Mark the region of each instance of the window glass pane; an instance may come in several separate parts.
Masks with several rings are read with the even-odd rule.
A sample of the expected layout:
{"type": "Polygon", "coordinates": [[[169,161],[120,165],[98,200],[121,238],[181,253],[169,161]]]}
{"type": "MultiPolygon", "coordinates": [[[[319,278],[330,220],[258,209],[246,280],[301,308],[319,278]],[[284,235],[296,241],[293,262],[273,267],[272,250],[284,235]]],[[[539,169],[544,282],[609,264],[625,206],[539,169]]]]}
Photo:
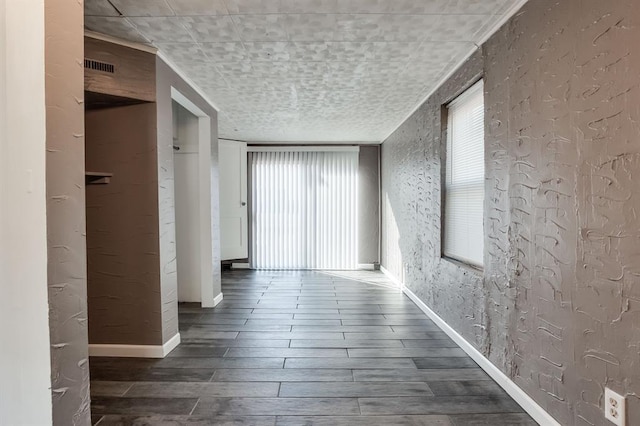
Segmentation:
{"type": "Polygon", "coordinates": [[[445,186],[444,241],[443,247],[444,255],[478,266],[483,266],[483,248],[484,234],[483,230],[484,192],[484,118],[483,85],[481,80],[461,95],[448,106],[448,119],[445,186]]]}
{"type": "Polygon", "coordinates": [[[357,269],[357,190],[358,152],[301,152],[253,152],[252,157],[252,267],[258,269],[357,269]]]}

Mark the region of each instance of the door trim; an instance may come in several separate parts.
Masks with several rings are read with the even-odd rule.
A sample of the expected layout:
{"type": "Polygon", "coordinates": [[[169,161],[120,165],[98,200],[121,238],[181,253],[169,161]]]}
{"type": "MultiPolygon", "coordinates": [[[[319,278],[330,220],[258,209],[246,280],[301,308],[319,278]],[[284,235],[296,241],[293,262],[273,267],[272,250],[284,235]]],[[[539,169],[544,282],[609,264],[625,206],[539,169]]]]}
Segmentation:
{"type": "Polygon", "coordinates": [[[199,203],[199,221],[198,225],[200,238],[200,271],[201,307],[215,307],[219,301],[216,304],[216,298],[222,299],[222,293],[214,296],[213,269],[213,239],[211,217],[212,219],[211,164],[211,117],[205,113],[184,95],[175,88],[171,86],[171,99],[198,118],[198,144],[199,148],[198,159],[199,203]]]}

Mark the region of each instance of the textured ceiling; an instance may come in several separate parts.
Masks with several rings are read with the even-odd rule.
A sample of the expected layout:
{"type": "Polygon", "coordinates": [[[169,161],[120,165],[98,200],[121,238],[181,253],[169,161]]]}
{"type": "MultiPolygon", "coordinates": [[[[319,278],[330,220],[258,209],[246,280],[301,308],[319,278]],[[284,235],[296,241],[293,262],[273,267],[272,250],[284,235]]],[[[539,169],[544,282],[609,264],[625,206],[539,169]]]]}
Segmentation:
{"type": "Polygon", "coordinates": [[[85,0],[85,24],[87,29],[132,41],[153,44],[188,75],[220,109],[219,137],[251,141],[379,142],[392,132],[434,87],[502,17],[518,0],[85,0]]]}

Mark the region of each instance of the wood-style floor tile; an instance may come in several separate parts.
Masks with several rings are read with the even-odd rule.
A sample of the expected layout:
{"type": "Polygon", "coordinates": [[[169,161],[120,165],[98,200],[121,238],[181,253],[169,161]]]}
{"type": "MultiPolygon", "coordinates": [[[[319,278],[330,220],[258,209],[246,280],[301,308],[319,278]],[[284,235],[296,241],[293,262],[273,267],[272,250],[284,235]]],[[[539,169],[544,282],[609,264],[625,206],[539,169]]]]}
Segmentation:
{"type": "Polygon", "coordinates": [[[372,382],[377,381],[391,382],[396,381],[403,381],[407,382],[414,381],[423,381],[427,382],[436,381],[459,381],[470,380],[475,381],[482,380],[493,381],[483,370],[476,368],[464,368],[462,369],[434,369],[430,370],[400,369],[371,369],[353,370],[354,381],[368,381],[372,382]]]}
{"type": "Polygon", "coordinates": [[[133,384],[132,382],[114,381],[106,381],[92,380],[90,384],[90,391],[92,397],[103,396],[110,396],[117,397],[122,396],[130,389],[133,384]]]}
{"type": "Polygon", "coordinates": [[[100,397],[92,397],[91,404],[91,412],[94,414],[132,414],[143,415],[166,414],[170,415],[174,414],[179,415],[183,415],[190,414],[198,401],[198,398],[154,398],[100,397]]]}
{"type": "Polygon", "coordinates": [[[377,397],[418,396],[433,396],[433,393],[427,384],[423,382],[369,382],[335,383],[329,382],[325,383],[305,382],[299,382],[295,383],[282,383],[279,395],[281,397],[377,397]]]}
{"type": "Polygon", "coordinates": [[[143,382],[133,384],[124,396],[131,397],[164,398],[189,398],[212,397],[277,397],[280,385],[279,383],[232,382],[216,383],[211,382],[201,383],[192,383],[176,382],[172,383],[143,382]]]}
{"type": "Polygon", "coordinates": [[[295,358],[346,358],[348,355],[346,349],[325,349],[303,348],[230,348],[226,356],[242,358],[241,357],[259,358],[272,357],[295,358]]]}
{"type": "Polygon", "coordinates": [[[400,348],[404,347],[402,342],[398,339],[394,340],[367,340],[349,339],[327,340],[291,340],[290,347],[293,348],[368,348],[400,348]]]}
{"type": "Polygon", "coordinates": [[[357,399],[353,398],[201,398],[193,413],[195,415],[295,415],[325,415],[329,413],[337,415],[361,415],[357,399]]]}
{"type": "Polygon", "coordinates": [[[114,358],[91,358],[92,423],[104,426],[124,425],[137,426],[275,426],[447,426],[496,425],[531,426],[535,424],[507,394],[406,296],[391,286],[382,274],[370,272],[273,271],[228,271],[222,277],[224,300],[215,308],[202,308],[196,303],[180,303],[178,317],[182,343],[164,359],[114,358]]]}
{"type": "Polygon", "coordinates": [[[398,397],[376,398],[359,398],[360,410],[364,415],[427,414],[496,413],[522,412],[521,408],[511,399],[507,397],[479,396],[449,396],[445,397],[398,397]]]}
{"type": "Polygon", "coordinates": [[[90,366],[91,381],[128,381],[133,382],[137,381],[182,382],[194,382],[209,381],[213,375],[215,369],[211,368],[149,368],[142,369],[120,368],[104,368],[90,366]]]}
{"type": "Polygon", "coordinates": [[[494,382],[490,380],[482,380],[478,381],[474,380],[466,380],[458,381],[454,380],[444,381],[431,380],[429,385],[436,396],[444,396],[453,395],[457,396],[474,395],[483,395],[506,396],[506,394],[504,390],[494,382]]]}
{"type": "Polygon", "coordinates": [[[416,368],[412,359],[408,358],[328,358],[324,359],[316,358],[293,358],[285,360],[285,368],[311,368],[323,369],[327,368],[338,369],[346,368],[351,369],[368,369],[377,368],[381,369],[388,368],[392,369],[403,368],[416,368]]]}
{"type": "Polygon", "coordinates": [[[276,426],[299,426],[303,425],[324,426],[454,426],[450,418],[447,416],[430,415],[430,416],[356,416],[349,417],[325,416],[283,416],[277,417],[276,426]]]}
{"type": "Polygon", "coordinates": [[[387,348],[365,349],[348,349],[349,357],[354,358],[359,358],[363,357],[368,358],[374,358],[378,357],[383,358],[414,358],[418,357],[422,358],[431,357],[467,357],[467,354],[461,349],[457,347],[431,347],[427,348],[387,348]]]}
{"type": "Polygon", "coordinates": [[[353,381],[353,375],[352,370],[348,369],[221,369],[216,371],[213,377],[212,381],[249,382],[304,382],[308,381],[317,382],[349,382],[353,381]]]}
{"type": "Polygon", "coordinates": [[[419,358],[413,358],[415,365],[420,369],[450,368],[478,368],[478,366],[470,357],[423,357],[419,358]]]}
{"type": "Polygon", "coordinates": [[[276,416],[205,416],[201,417],[192,415],[178,416],[132,416],[108,415],[103,417],[98,426],[274,426],[276,421],[276,416]]]}
{"type": "Polygon", "coordinates": [[[496,426],[500,425],[517,426],[538,426],[538,424],[528,415],[524,413],[503,413],[499,414],[472,414],[454,415],[450,416],[454,426],[496,426]]]}
{"type": "Polygon", "coordinates": [[[284,362],[284,358],[258,358],[254,359],[246,358],[185,358],[176,357],[172,358],[165,358],[157,366],[161,368],[201,368],[205,369],[216,368],[281,368],[284,362]]]}

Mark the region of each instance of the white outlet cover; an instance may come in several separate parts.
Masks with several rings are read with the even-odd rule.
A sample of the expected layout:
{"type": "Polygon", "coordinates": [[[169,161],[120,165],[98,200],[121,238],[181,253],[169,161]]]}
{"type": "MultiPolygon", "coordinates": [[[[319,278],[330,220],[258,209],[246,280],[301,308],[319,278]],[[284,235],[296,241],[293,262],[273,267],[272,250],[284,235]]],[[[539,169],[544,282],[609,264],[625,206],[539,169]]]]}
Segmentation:
{"type": "Polygon", "coordinates": [[[626,413],[625,398],[621,395],[608,388],[605,388],[605,405],[604,403],[605,418],[607,419],[617,426],[626,426],[626,413]]]}

